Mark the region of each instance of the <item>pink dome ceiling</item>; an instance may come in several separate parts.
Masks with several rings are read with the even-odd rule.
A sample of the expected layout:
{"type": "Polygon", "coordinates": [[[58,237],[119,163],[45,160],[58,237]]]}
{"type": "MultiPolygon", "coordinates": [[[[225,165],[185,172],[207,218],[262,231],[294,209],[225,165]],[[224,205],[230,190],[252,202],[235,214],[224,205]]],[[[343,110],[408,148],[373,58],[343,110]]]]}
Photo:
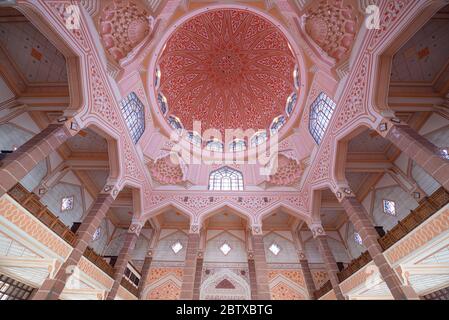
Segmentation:
{"type": "Polygon", "coordinates": [[[274,117],[284,114],[287,98],[295,90],[293,75],[296,63],[286,38],[273,23],[254,13],[237,9],[218,9],[195,16],[179,26],[169,38],[159,59],[159,66],[161,73],[161,80],[159,89],[167,99],[170,114],[179,117],[185,129],[192,130],[194,121],[201,121],[201,127],[203,131],[210,128],[216,128],[224,135],[225,129],[267,129],[274,117]]]}

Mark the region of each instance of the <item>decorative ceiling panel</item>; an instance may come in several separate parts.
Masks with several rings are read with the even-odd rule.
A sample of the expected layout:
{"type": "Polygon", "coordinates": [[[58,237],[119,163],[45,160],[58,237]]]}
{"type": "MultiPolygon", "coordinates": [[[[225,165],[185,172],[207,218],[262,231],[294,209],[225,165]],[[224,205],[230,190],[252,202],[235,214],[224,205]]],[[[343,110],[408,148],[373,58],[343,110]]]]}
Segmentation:
{"type": "Polygon", "coordinates": [[[195,120],[202,122],[202,130],[213,128],[220,130],[223,136],[225,128],[266,129],[275,117],[285,113],[285,107],[288,96],[295,90],[293,79],[295,60],[287,40],[278,28],[266,19],[248,11],[233,9],[219,9],[198,15],[181,25],[170,37],[160,58],[161,81],[160,90],[168,100],[169,113],[178,117],[186,129],[191,130],[195,120]]]}

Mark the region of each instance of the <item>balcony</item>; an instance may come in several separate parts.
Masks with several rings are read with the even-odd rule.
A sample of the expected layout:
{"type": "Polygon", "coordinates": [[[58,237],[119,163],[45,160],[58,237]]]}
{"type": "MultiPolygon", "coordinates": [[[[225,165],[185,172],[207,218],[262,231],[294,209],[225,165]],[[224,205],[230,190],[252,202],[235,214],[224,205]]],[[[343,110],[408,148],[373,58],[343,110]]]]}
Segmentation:
{"type": "MultiPolygon", "coordinates": [[[[46,206],[41,203],[39,198],[34,193],[30,192],[20,184],[17,184],[7,192],[10,196],[24,208],[38,219],[71,246],[75,246],[77,239],[76,234],[69,229],[60,219],[49,210],[46,206]]],[[[83,255],[96,266],[112,278],[114,274],[114,268],[102,257],[96,253],[91,248],[87,247],[83,255]]],[[[126,287],[133,295],[135,290],[131,291],[126,287]]]]}
{"type": "MultiPolygon", "coordinates": [[[[398,242],[446,205],[449,201],[449,194],[442,186],[430,196],[425,198],[419,203],[418,207],[411,211],[409,215],[402,220],[382,237],[377,239],[384,252],[398,242]]],[[[347,267],[337,274],[340,283],[346,280],[369,263],[372,259],[367,250],[357,258],[351,261],[347,267]]],[[[328,292],[333,289],[329,282],[324,284],[321,288],[316,291],[315,295],[318,299],[328,292]]]]}

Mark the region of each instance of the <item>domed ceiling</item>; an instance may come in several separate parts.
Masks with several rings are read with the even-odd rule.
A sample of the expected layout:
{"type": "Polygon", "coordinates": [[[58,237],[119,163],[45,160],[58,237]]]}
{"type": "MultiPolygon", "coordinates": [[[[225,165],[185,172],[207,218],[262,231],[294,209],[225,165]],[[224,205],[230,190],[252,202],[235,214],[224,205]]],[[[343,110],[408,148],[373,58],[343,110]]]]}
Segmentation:
{"type": "Polygon", "coordinates": [[[168,106],[168,115],[174,115],[180,119],[185,129],[192,130],[194,121],[201,121],[201,131],[211,128],[219,129],[224,136],[225,129],[267,129],[274,118],[280,115],[286,114],[286,103],[289,96],[295,91],[294,73],[296,62],[285,36],[272,22],[252,12],[236,9],[218,9],[197,15],[179,26],[170,36],[158,61],[161,76],[159,90],[165,96],[168,106]]]}

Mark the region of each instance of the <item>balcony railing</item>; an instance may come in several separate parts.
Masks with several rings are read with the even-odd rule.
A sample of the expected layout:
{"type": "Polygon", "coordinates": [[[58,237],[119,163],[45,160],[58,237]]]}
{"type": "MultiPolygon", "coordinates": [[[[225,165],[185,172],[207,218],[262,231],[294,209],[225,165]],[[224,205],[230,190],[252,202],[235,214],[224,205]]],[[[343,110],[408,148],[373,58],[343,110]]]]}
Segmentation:
{"type": "Polygon", "coordinates": [[[317,300],[323,296],[327,293],[332,290],[332,286],[330,280],[329,280],[321,286],[320,289],[316,290],[314,294],[315,295],[315,299],[317,299],[317,300]]]}
{"type": "Polygon", "coordinates": [[[111,277],[113,278],[114,274],[114,269],[109,263],[104,260],[104,258],[99,255],[92,249],[88,247],[87,247],[83,255],[90,261],[106,273],[111,277]]]}
{"type": "MultiPolygon", "coordinates": [[[[409,215],[408,215],[382,237],[378,239],[378,241],[384,251],[391,247],[409,233],[434,214],[449,202],[449,193],[442,187],[441,187],[430,196],[425,198],[419,203],[418,207],[411,211],[409,215]]],[[[367,250],[357,258],[351,261],[347,267],[340,272],[338,274],[339,281],[342,282],[347,279],[370,262],[372,259],[367,250]]],[[[329,282],[324,284],[321,288],[316,291],[315,296],[320,295],[317,299],[333,289],[329,282]]]]}
{"type": "MultiPolygon", "coordinates": [[[[41,203],[39,198],[34,193],[30,192],[20,184],[17,184],[7,192],[8,194],[24,208],[30,212],[50,229],[73,247],[75,245],[77,237],[65,224],[44,205],[41,203]]],[[[84,252],[84,256],[95,265],[110,276],[113,277],[114,269],[104,259],[88,247],[84,252]]]]}
{"type": "Polygon", "coordinates": [[[135,296],[138,297],[138,289],[128,278],[124,277],[123,277],[121,281],[121,283],[122,287],[123,287],[135,296]]]}
{"type": "Polygon", "coordinates": [[[358,258],[352,260],[350,264],[340,272],[337,275],[339,279],[340,282],[342,282],[348,278],[357,271],[359,270],[369,263],[372,259],[368,251],[363,252],[358,258]]]}
{"type": "Polygon", "coordinates": [[[394,227],[381,238],[378,241],[384,251],[389,248],[430,217],[449,202],[449,194],[442,186],[430,196],[422,200],[417,208],[411,211],[409,215],[403,219],[394,227]]]}

